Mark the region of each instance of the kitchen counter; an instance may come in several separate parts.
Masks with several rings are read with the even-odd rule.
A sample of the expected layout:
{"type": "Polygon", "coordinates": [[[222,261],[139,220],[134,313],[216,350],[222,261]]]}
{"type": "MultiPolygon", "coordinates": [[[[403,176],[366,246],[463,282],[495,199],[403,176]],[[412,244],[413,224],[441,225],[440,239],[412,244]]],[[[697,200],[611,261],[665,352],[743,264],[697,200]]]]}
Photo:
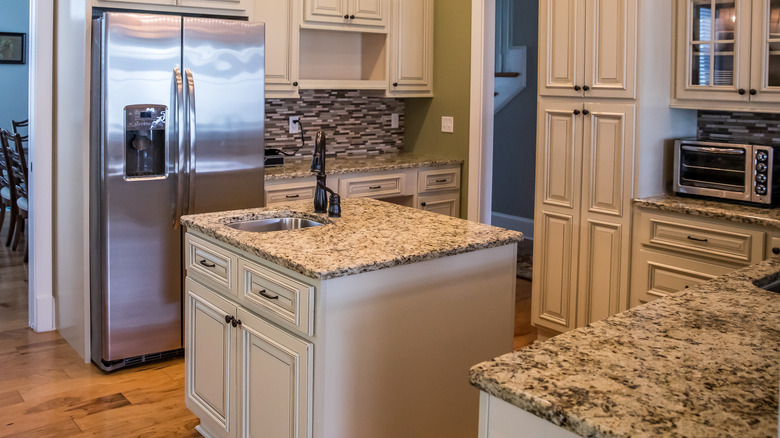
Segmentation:
{"type": "Polygon", "coordinates": [[[739,204],[695,198],[670,195],[660,195],[646,198],[635,199],[634,204],[641,207],[652,208],[664,211],[682,213],[751,224],[780,228],[780,208],[774,209],[748,206],[739,204]]]}
{"type": "MultiPolygon", "coordinates": [[[[454,165],[461,165],[463,160],[445,159],[413,154],[400,153],[402,154],[384,154],[365,156],[326,158],[326,175],[332,175],[362,172],[385,171],[389,170],[422,167],[454,165]]],[[[265,181],[313,177],[311,170],[311,157],[305,158],[297,157],[293,158],[285,157],[285,162],[283,166],[265,168],[265,181]]]]}
{"type": "MultiPolygon", "coordinates": [[[[759,289],[751,281],[770,275],[780,278],[780,259],[774,258],[747,267],[702,284],[531,346],[474,366],[470,372],[472,384],[485,392],[581,436],[598,437],[657,436],[718,436],[761,437],[778,436],[778,388],[780,384],[780,295],[759,289]]],[[[675,201],[668,197],[644,202],[664,208],[692,208],[704,214],[726,214],[723,208],[700,202],[675,201]]]]}
{"type": "Polygon", "coordinates": [[[312,201],[299,201],[272,207],[182,216],[181,223],[189,228],[311,278],[323,280],[371,271],[516,243],[522,240],[522,233],[365,198],[341,199],[342,218],[328,218],[326,214],[314,214],[312,201]],[[255,233],[236,230],[225,225],[232,222],[272,217],[292,216],[310,218],[327,224],[323,226],[290,231],[255,233]]]}

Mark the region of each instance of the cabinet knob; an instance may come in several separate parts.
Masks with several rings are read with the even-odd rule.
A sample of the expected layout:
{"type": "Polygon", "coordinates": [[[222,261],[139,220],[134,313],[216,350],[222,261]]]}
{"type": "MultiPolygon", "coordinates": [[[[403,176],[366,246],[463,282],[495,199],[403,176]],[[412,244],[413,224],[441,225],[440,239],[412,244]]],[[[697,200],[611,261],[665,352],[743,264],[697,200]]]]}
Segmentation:
{"type": "Polygon", "coordinates": [[[744,95],[746,94],[746,90],[742,88],[738,90],[738,92],[740,95],[744,95]]]}
{"type": "Polygon", "coordinates": [[[586,85],[584,85],[583,88],[583,90],[587,92],[588,91],[590,90],[590,87],[586,85]]]}
{"type": "Polygon", "coordinates": [[[225,321],[226,323],[230,323],[232,319],[232,316],[230,315],[226,315],[225,317],[225,321]]]}
{"type": "Polygon", "coordinates": [[[754,95],[753,96],[757,95],[757,93],[758,93],[756,89],[750,89],[750,95],[754,95]]]}
{"type": "Polygon", "coordinates": [[[577,116],[575,115],[580,115],[581,111],[577,109],[576,108],[573,112],[574,115],[577,116]]]}
{"type": "Polygon", "coordinates": [[[296,80],[292,85],[296,87],[299,85],[299,84],[296,80]]]}
{"type": "Polygon", "coordinates": [[[396,83],[395,81],[392,85],[393,87],[397,87],[398,85],[397,81],[396,83]]]}
{"type": "Polygon", "coordinates": [[[427,203],[425,202],[421,202],[421,206],[424,207],[428,206],[427,205],[427,203]]]}
{"type": "Polygon", "coordinates": [[[576,85],[573,87],[575,91],[580,91],[581,89],[582,88],[578,85],[576,85]]]}
{"type": "Polygon", "coordinates": [[[348,15],[344,15],[344,19],[349,19],[349,15],[347,14],[348,15]]]}
{"type": "Polygon", "coordinates": [[[583,110],[583,115],[589,115],[590,113],[590,111],[586,109],[583,110]]]}
{"type": "Polygon", "coordinates": [[[355,19],[355,15],[350,15],[349,19],[350,18],[351,19],[355,19]]]}
{"type": "Polygon", "coordinates": [[[772,251],[772,253],[776,255],[780,254],[780,248],[776,247],[773,247],[771,251],[772,251]]]}
{"type": "Polygon", "coordinates": [[[233,327],[237,327],[237,326],[242,324],[240,320],[236,320],[235,318],[231,318],[231,324],[233,327]]]}

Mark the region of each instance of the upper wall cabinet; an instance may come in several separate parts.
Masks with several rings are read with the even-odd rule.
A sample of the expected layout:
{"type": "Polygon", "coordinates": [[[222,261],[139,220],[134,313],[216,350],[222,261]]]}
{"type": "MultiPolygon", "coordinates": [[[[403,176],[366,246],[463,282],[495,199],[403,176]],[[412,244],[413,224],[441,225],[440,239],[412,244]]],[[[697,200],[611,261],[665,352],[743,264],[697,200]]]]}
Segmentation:
{"type": "Polygon", "coordinates": [[[348,31],[373,32],[387,32],[389,11],[388,7],[390,0],[304,0],[304,14],[302,28],[317,28],[336,29],[348,31]]]}
{"type": "Polygon", "coordinates": [[[684,108],[779,112],[780,94],[780,0],[676,0],[675,67],[672,106],[684,108]]]}
{"type": "Polygon", "coordinates": [[[540,0],[539,36],[539,94],[543,96],[635,98],[637,0],[540,0]]]}
{"type": "Polygon", "coordinates": [[[115,8],[126,9],[169,12],[188,12],[192,13],[205,12],[212,14],[245,16],[250,0],[92,0],[93,7],[115,8]]]}
{"type": "Polygon", "coordinates": [[[299,97],[298,91],[299,69],[299,34],[298,25],[301,12],[301,4],[299,0],[275,0],[271,1],[255,1],[251,18],[255,21],[262,21],[266,23],[266,62],[265,67],[266,97],[288,97],[295,98],[299,97]]]}
{"type": "Polygon", "coordinates": [[[432,82],[433,66],[433,22],[434,0],[395,0],[392,5],[391,23],[390,62],[390,86],[388,90],[388,95],[400,97],[431,97],[433,92],[432,82]]]}

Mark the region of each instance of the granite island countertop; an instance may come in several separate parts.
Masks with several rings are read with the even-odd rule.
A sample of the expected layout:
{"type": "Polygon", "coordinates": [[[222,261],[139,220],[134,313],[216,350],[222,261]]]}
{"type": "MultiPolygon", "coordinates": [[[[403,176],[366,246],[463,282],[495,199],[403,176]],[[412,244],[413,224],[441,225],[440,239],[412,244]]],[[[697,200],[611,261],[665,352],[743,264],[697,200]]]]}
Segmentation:
{"type": "Polygon", "coordinates": [[[311,200],[293,202],[270,207],[182,216],[181,221],[188,229],[199,232],[254,255],[312,278],[322,280],[350,275],[516,243],[522,240],[522,233],[366,198],[341,199],[342,218],[328,218],[327,214],[315,214],[311,200]],[[296,230],[259,233],[240,231],[224,225],[233,222],[273,217],[283,217],[292,215],[327,223],[322,226],[296,230]]]}
{"type": "MultiPolygon", "coordinates": [[[[460,165],[464,162],[461,160],[427,156],[417,154],[402,153],[398,154],[383,154],[326,158],[326,174],[331,175],[364,172],[384,171],[409,168],[436,166],[460,165]]],[[[311,172],[311,157],[285,157],[285,165],[265,168],[265,181],[311,177],[315,176],[311,172]]]]}
{"type": "Polygon", "coordinates": [[[780,208],[765,208],[705,199],[670,195],[659,195],[645,198],[634,199],[634,204],[646,208],[652,208],[663,211],[674,212],[744,223],[780,228],[780,208]]]}
{"type": "Polygon", "coordinates": [[[738,270],[692,288],[635,308],[584,327],[474,366],[470,371],[471,383],[484,391],[577,434],[592,437],[628,437],[659,436],[712,437],[716,436],[759,437],[778,437],[778,388],[780,384],[780,294],[765,291],[753,285],[753,280],[766,277],[780,278],[780,258],[773,258],[738,270]]]}

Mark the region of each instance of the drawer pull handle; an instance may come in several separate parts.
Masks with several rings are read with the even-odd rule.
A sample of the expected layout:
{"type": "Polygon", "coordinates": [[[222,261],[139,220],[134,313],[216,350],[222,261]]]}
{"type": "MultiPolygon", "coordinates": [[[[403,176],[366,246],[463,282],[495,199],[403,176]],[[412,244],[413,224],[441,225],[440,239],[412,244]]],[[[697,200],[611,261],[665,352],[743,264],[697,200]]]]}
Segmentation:
{"type": "Polygon", "coordinates": [[[212,268],[216,267],[216,264],[212,263],[207,263],[209,262],[205,259],[201,259],[198,263],[207,268],[212,268]]]}
{"type": "Polygon", "coordinates": [[[258,292],[258,293],[265,298],[271,300],[278,300],[279,298],[279,296],[273,296],[267,293],[265,289],[262,290],[258,292]]]}
{"type": "Polygon", "coordinates": [[[297,195],[286,195],[286,198],[291,199],[295,198],[299,198],[300,196],[300,194],[295,194],[297,195]]]}
{"type": "Polygon", "coordinates": [[[383,186],[380,185],[378,186],[370,186],[369,189],[374,190],[379,189],[383,186]]]}
{"type": "Polygon", "coordinates": [[[437,183],[443,183],[449,181],[446,179],[438,179],[434,181],[437,183]]]}
{"type": "Polygon", "coordinates": [[[690,236],[687,236],[688,239],[693,241],[700,242],[708,242],[708,239],[706,238],[698,238],[690,236]]]}

